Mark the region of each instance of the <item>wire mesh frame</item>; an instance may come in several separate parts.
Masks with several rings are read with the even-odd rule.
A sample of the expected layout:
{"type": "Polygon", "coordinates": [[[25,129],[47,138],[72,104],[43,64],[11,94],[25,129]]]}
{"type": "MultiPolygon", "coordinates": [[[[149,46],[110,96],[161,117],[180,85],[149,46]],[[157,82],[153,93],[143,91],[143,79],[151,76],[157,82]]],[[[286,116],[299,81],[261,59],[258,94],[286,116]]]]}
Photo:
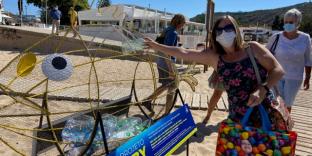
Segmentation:
{"type": "MultiPolygon", "coordinates": [[[[96,115],[95,118],[95,124],[89,140],[87,144],[87,146],[80,155],[82,156],[90,149],[93,142],[95,138],[96,134],[97,130],[98,132],[98,128],[100,125],[100,130],[102,135],[104,146],[106,153],[107,154],[109,153],[108,146],[104,129],[103,121],[101,119],[101,114],[100,110],[94,110],[96,115]]],[[[52,129],[49,131],[48,131],[53,139],[56,140],[57,140],[57,138],[53,129],[53,124],[52,124],[50,119],[47,114],[47,118],[48,124],[47,122],[48,129],[52,129]]],[[[48,107],[47,100],[48,96],[47,93],[44,93],[44,97],[42,101],[42,108],[43,110],[47,110],[47,105],[48,107]]],[[[132,99],[132,97],[135,93],[135,87],[134,83],[135,81],[133,80],[130,94],[127,98],[132,99]]],[[[60,155],[64,155],[64,151],[61,148],[58,142],[58,141],[54,143],[60,155]]],[[[42,128],[43,114],[40,117],[39,125],[38,128],[42,128]]],[[[140,109],[145,116],[148,117],[144,111],[143,109],[140,109]]],[[[37,154],[36,147],[33,152],[33,154],[37,154]]],[[[128,116],[128,112],[127,110],[126,116],[128,116]]],[[[119,101],[117,100],[116,100],[114,101],[119,101]]],[[[139,107],[141,106],[139,105],[138,105],[139,107]]]]}
{"type": "MultiPolygon", "coordinates": [[[[16,102],[20,102],[13,97],[15,96],[19,96],[23,99],[29,102],[35,106],[39,108],[37,109],[43,113],[39,114],[25,114],[25,116],[40,116],[40,120],[39,125],[43,126],[42,125],[43,116],[49,115],[53,115],[53,113],[50,113],[48,107],[48,99],[51,100],[70,100],[72,99],[67,99],[63,97],[59,97],[51,95],[48,95],[48,90],[43,94],[38,95],[34,95],[30,94],[30,91],[41,84],[41,82],[35,86],[25,93],[20,93],[10,89],[11,88],[6,88],[6,86],[0,86],[3,94],[8,95],[13,98],[16,102]],[[38,104],[34,102],[27,98],[39,98],[39,99],[43,98],[42,105],[38,104]]],[[[94,63],[97,61],[102,61],[100,60],[94,60],[90,53],[91,50],[89,49],[87,45],[83,40],[79,33],[74,29],[68,29],[65,33],[64,37],[68,35],[69,31],[71,30],[77,33],[82,45],[84,46],[84,49],[87,53],[90,58],[91,69],[89,70],[94,70],[96,78],[97,91],[98,89],[99,91],[99,82],[97,78],[96,69],[94,63]]],[[[42,43],[55,36],[56,35],[50,35],[32,45],[23,51],[22,54],[27,52],[31,49],[37,46],[41,43],[42,43]]],[[[154,88],[155,90],[156,85],[156,81],[155,74],[153,69],[153,65],[151,65],[151,62],[150,58],[147,60],[150,65],[153,76],[153,82],[154,88]]],[[[64,44],[65,39],[66,38],[61,38],[56,47],[54,51],[55,52],[57,53],[62,45],[64,44]]],[[[90,96],[89,94],[89,98],[84,99],[84,100],[88,100],[83,102],[93,102],[102,103],[103,101],[99,99],[99,97],[93,101],[94,100],[90,100],[90,96]]],[[[19,55],[9,62],[0,72],[0,73],[8,67],[15,60],[19,59],[20,55],[19,55]]],[[[142,112],[143,112],[144,116],[150,119],[149,117],[141,107],[140,104],[137,104],[142,112]]],[[[48,82],[47,78],[46,80],[42,80],[42,83],[48,82]]],[[[54,134],[55,129],[52,128],[52,133],[53,131],[52,135],[56,135],[54,134]]],[[[82,99],[75,99],[83,103],[82,99]]],[[[66,54],[68,54],[75,51],[69,51],[71,52],[66,52],[66,54]]],[[[13,83],[15,79],[14,79],[10,82],[13,83]]],[[[136,96],[136,92],[135,89],[133,92],[134,92],[136,96]]],[[[15,117],[22,116],[20,115],[16,115],[15,117]]],[[[137,103],[138,102],[138,98],[136,98],[137,103]]],[[[95,112],[93,108],[90,109],[95,112]]],[[[35,137],[31,137],[31,138],[36,139],[35,137]]],[[[143,59],[139,59],[143,61],[145,60],[143,59]]],[[[5,117],[9,117],[11,115],[9,115],[5,117]]],[[[46,119],[50,120],[49,117],[46,119]]],[[[136,73],[135,71],[134,78],[136,73]]],[[[135,81],[135,78],[132,80],[135,81]]],[[[90,82],[87,84],[90,85],[90,82]]],[[[15,149],[12,148],[14,151],[15,149]]],[[[178,79],[175,80],[178,81],[178,79]]],[[[93,115],[96,116],[96,114],[93,115]]],[[[14,117],[14,115],[11,116],[14,117]]],[[[50,122],[51,125],[51,121],[48,122],[50,122]]]]}

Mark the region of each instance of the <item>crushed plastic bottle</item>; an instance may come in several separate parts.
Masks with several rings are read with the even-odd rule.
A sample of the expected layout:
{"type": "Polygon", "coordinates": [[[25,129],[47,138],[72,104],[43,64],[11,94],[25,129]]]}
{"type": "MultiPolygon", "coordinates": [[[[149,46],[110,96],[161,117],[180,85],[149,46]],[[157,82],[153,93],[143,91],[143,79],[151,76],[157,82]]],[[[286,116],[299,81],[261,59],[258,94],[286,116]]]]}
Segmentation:
{"type": "MultiPolygon", "coordinates": [[[[66,122],[65,126],[62,132],[63,141],[72,143],[68,152],[68,156],[74,156],[81,152],[83,148],[89,140],[94,127],[95,122],[93,117],[84,115],[78,117],[70,119],[66,122]]],[[[106,138],[108,141],[116,139],[122,139],[132,137],[139,134],[148,127],[150,123],[148,120],[143,122],[141,118],[137,117],[119,118],[110,114],[103,114],[102,119],[106,138]]],[[[102,148],[103,146],[103,142],[101,130],[99,124],[96,134],[95,139],[90,149],[88,150],[87,155],[91,155],[94,152],[102,148]]],[[[114,142],[109,142],[108,147],[110,148],[114,146],[114,142]]]]}
{"type": "Polygon", "coordinates": [[[62,131],[62,139],[64,142],[79,143],[85,144],[89,139],[93,128],[94,123],[94,119],[90,116],[84,115],[77,117],[67,120],[64,128],[62,131]]]}
{"type": "Polygon", "coordinates": [[[122,131],[130,128],[141,123],[142,123],[142,119],[138,117],[131,117],[127,118],[118,120],[117,127],[117,131],[122,131]]]}
{"type": "Polygon", "coordinates": [[[144,39],[142,38],[139,38],[131,40],[126,40],[122,42],[122,48],[123,52],[128,53],[132,52],[141,51],[144,49],[144,39]]]}
{"type": "Polygon", "coordinates": [[[117,130],[113,137],[113,138],[118,139],[127,138],[135,136],[135,135],[139,133],[136,130],[136,126],[140,126],[138,125],[142,124],[142,119],[138,117],[131,117],[127,118],[118,120],[117,126],[117,130]]]}
{"type": "MultiPolygon", "coordinates": [[[[106,114],[102,115],[102,120],[104,128],[105,134],[107,140],[110,140],[111,138],[114,134],[116,130],[116,127],[118,119],[117,117],[110,114],[106,114]]],[[[102,137],[101,128],[100,130],[100,125],[98,125],[97,133],[95,139],[96,142],[101,142],[103,141],[102,137]]]]}

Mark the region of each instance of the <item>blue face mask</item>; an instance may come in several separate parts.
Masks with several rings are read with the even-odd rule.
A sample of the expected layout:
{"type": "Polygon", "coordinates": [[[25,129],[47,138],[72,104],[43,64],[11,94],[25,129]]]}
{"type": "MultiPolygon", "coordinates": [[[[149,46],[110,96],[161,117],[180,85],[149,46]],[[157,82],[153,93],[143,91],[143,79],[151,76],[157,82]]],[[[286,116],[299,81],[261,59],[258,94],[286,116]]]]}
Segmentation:
{"type": "Polygon", "coordinates": [[[293,24],[286,23],[286,25],[285,23],[283,27],[286,32],[291,32],[295,30],[296,30],[296,26],[297,25],[293,24]]]}

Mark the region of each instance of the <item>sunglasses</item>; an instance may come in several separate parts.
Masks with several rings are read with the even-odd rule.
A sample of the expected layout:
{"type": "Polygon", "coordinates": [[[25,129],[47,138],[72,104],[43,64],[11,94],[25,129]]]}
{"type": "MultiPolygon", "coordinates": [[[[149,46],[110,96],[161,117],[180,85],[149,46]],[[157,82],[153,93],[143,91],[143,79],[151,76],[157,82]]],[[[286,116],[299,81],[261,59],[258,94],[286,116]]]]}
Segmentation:
{"type": "Polygon", "coordinates": [[[218,36],[222,34],[224,29],[225,32],[230,32],[235,31],[235,29],[234,25],[230,24],[225,26],[222,28],[218,28],[220,27],[216,28],[216,35],[218,36]]]}

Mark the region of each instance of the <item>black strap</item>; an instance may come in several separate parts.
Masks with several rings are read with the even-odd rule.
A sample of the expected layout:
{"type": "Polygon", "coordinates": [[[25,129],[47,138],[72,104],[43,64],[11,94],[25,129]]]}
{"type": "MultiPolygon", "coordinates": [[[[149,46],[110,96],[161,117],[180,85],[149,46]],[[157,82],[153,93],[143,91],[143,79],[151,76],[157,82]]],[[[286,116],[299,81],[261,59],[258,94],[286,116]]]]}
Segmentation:
{"type": "Polygon", "coordinates": [[[272,45],[270,49],[271,53],[274,55],[275,55],[275,51],[279,40],[280,34],[277,34],[275,40],[272,45]]]}

